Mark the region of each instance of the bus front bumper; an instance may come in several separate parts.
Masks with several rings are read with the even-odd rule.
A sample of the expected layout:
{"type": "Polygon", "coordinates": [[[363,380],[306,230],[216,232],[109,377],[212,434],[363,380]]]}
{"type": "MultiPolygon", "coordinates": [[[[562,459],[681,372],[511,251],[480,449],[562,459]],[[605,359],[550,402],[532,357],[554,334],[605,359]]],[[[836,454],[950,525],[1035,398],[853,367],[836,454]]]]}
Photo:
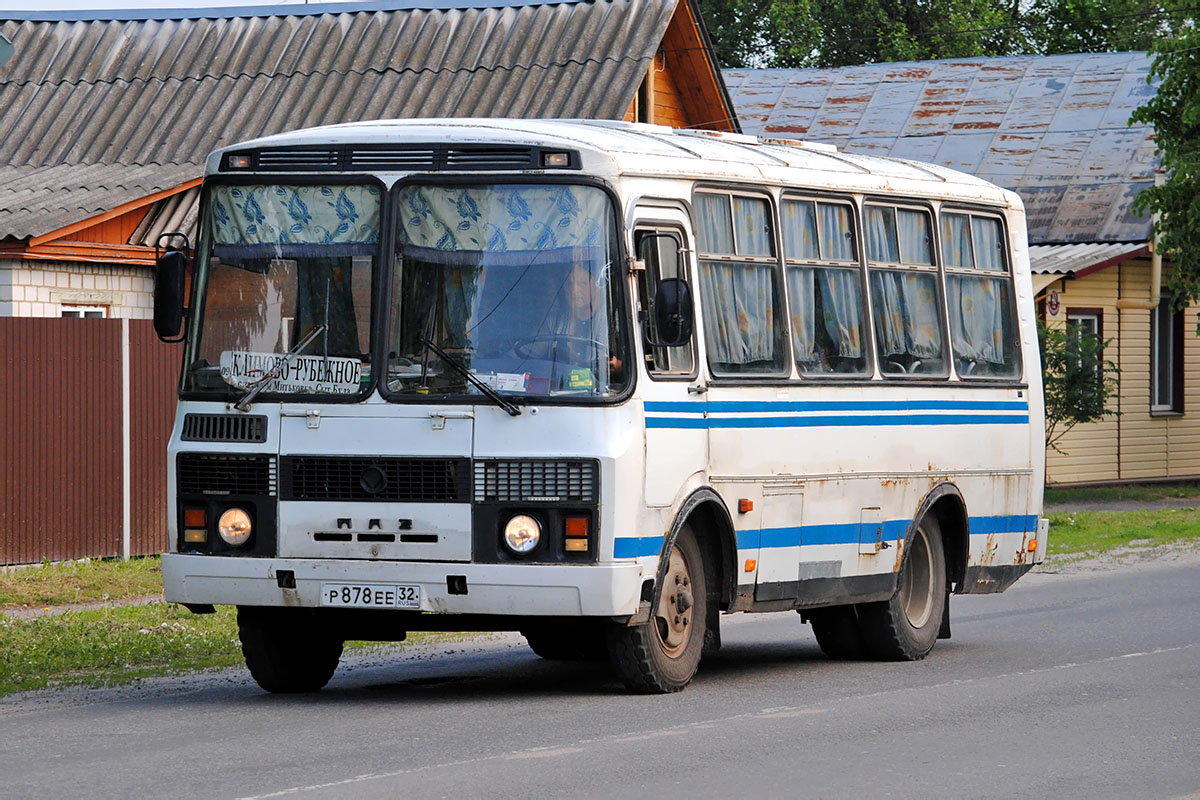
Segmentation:
{"type": "Polygon", "coordinates": [[[332,586],[420,586],[420,612],[517,616],[563,616],[626,617],[638,611],[642,582],[649,577],[638,564],[578,565],[527,564],[481,564],[438,562],[389,562],[321,559],[253,558],[167,553],[161,558],[166,601],[189,605],[220,605],[321,607],[332,586]]]}

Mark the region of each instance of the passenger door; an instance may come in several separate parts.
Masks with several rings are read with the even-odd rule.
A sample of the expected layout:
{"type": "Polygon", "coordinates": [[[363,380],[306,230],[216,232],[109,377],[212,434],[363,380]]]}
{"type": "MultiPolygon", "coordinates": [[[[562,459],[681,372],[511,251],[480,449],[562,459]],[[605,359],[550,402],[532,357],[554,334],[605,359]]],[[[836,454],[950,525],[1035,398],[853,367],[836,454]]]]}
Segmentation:
{"type": "Polygon", "coordinates": [[[635,312],[637,316],[639,346],[638,353],[649,379],[643,377],[640,381],[646,431],[645,494],[647,506],[668,507],[677,499],[690,477],[703,471],[707,462],[704,389],[697,367],[696,330],[686,344],[676,347],[658,347],[651,343],[660,339],[654,325],[653,304],[657,284],[661,279],[684,278],[694,287],[690,274],[692,245],[687,214],[677,206],[639,206],[634,229],[635,256],[644,261],[645,268],[636,274],[635,312]]]}

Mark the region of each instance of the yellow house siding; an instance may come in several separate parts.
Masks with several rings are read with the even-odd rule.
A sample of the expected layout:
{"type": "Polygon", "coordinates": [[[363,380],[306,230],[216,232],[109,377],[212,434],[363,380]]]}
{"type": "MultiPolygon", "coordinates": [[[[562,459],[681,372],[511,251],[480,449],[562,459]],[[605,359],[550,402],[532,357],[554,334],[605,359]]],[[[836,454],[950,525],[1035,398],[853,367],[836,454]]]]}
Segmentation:
{"type": "MultiPolygon", "coordinates": [[[[1118,424],[1114,418],[1110,417],[1100,422],[1077,425],[1057,443],[1062,452],[1051,450],[1047,453],[1047,482],[1077,482],[1115,480],[1120,477],[1118,466],[1118,424]]],[[[1115,303],[1118,295],[1118,277],[1116,268],[1101,271],[1079,279],[1066,279],[1059,284],[1063,309],[1060,321],[1049,320],[1051,325],[1065,326],[1067,314],[1073,310],[1084,309],[1099,309],[1101,313],[1102,334],[1107,339],[1113,339],[1106,351],[1110,359],[1116,361],[1116,340],[1118,317],[1115,303]]],[[[1116,409],[1117,403],[1115,397],[1110,403],[1110,408],[1116,409]]]]}
{"type": "Polygon", "coordinates": [[[1058,443],[1065,454],[1050,451],[1047,458],[1047,482],[1055,483],[1200,476],[1200,340],[1196,333],[1198,307],[1189,308],[1184,317],[1184,414],[1152,414],[1150,408],[1151,363],[1150,358],[1150,310],[1143,308],[1117,307],[1117,297],[1127,302],[1149,300],[1150,261],[1141,258],[1060,283],[1063,319],[1050,324],[1065,324],[1066,314],[1075,309],[1101,309],[1104,338],[1111,340],[1105,355],[1120,368],[1117,395],[1109,406],[1121,412],[1119,417],[1077,426],[1058,443]]]}

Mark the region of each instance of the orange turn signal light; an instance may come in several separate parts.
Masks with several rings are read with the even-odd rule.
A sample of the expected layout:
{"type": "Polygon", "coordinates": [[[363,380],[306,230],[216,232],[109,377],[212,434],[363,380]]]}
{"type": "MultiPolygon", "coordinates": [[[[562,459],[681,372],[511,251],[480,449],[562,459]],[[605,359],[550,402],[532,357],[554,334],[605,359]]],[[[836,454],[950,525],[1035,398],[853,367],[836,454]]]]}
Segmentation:
{"type": "Polygon", "coordinates": [[[1028,552],[1037,552],[1038,543],[1036,539],[1028,541],[1028,552]]]}
{"type": "Polygon", "coordinates": [[[589,521],[588,517],[565,517],[565,537],[572,538],[587,537],[588,533],[589,521]]]}
{"type": "Polygon", "coordinates": [[[750,573],[754,572],[756,569],[757,563],[755,559],[747,559],[745,562],[745,566],[744,568],[745,572],[750,573]]]}
{"type": "Polygon", "coordinates": [[[207,527],[206,516],[206,508],[185,508],[184,513],[184,521],[185,527],[192,528],[202,528],[207,527]]]}
{"type": "Polygon", "coordinates": [[[738,500],[738,507],[739,513],[747,513],[753,510],[754,506],[753,501],[748,499],[743,498],[738,500]]]}

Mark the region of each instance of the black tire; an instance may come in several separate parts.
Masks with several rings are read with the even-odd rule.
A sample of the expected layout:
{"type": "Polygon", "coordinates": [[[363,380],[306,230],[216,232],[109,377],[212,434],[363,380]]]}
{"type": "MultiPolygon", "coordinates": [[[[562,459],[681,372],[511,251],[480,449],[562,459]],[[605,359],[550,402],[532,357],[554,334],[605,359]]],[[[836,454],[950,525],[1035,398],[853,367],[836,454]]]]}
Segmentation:
{"type": "Polygon", "coordinates": [[[829,658],[837,660],[861,660],[871,657],[871,652],[867,646],[860,628],[856,607],[851,604],[811,610],[804,612],[812,626],[813,632],[821,649],[829,658]]]}
{"type": "Polygon", "coordinates": [[[931,651],[937,639],[944,611],[946,588],[945,558],[939,525],[934,517],[926,516],[920,521],[907,542],[899,575],[897,592],[888,601],[860,604],[857,608],[860,628],[866,645],[873,655],[879,659],[909,661],[922,659],[931,651]]]}
{"type": "Polygon", "coordinates": [[[534,653],[543,659],[555,661],[599,662],[608,661],[608,650],[604,626],[582,621],[578,625],[569,627],[559,626],[549,626],[526,629],[521,631],[534,653]]]}
{"type": "Polygon", "coordinates": [[[266,691],[274,693],[306,693],[318,691],[330,680],[338,665],[344,642],[314,621],[311,612],[303,609],[239,607],[237,616],[242,649],[246,664],[258,685],[266,691]]]}
{"type": "Polygon", "coordinates": [[[660,599],[648,622],[634,626],[610,624],[608,640],[610,660],[616,672],[629,690],[641,693],[667,693],[681,690],[691,681],[697,670],[704,645],[707,613],[706,581],[700,548],[690,527],[685,526],[680,531],[668,555],[659,592],[660,599]]]}

